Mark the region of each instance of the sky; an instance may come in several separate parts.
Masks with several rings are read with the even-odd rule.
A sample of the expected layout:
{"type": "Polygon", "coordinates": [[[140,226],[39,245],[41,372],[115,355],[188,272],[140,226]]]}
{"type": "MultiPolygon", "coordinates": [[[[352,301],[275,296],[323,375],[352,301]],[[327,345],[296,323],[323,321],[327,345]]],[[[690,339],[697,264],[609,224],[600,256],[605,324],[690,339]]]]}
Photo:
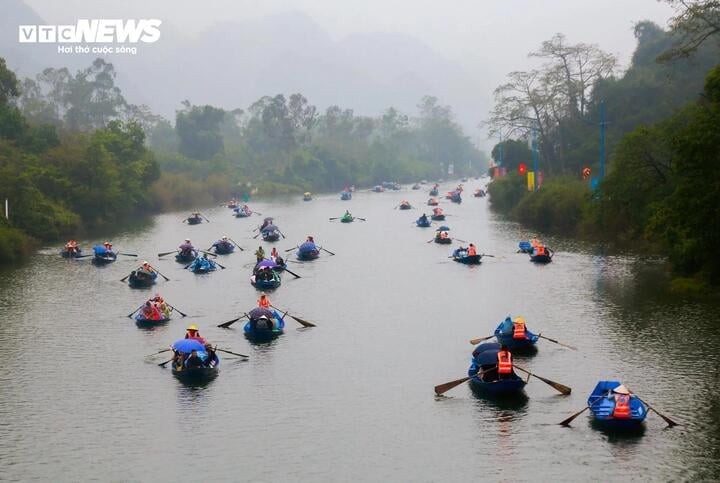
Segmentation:
{"type": "MultiPolygon", "coordinates": [[[[457,64],[467,73],[466,84],[477,84],[478,106],[486,107],[492,104],[492,89],[501,84],[509,71],[528,69],[533,63],[526,55],[557,32],[565,34],[569,42],[593,43],[618,56],[622,67],[627,67],[635,45],[632,29],[636,22],[647,19],[665,27],[673,11],[666,3],[654,0],[450,0],[290,0],[61,0],[24,0],[49,23],[60,23],[81,18],[158,18],[163,20],[163,28],[175,30],[194,37],[221,21],[245,21],[286,12],[301,12],[308,16],[335,39],[340,40],[354,33],[400,33],[417,39],[440,55],[457,64]]],[[[464,115],[465,127],[473,123],[472,116],[464,115]]],[[[487,116],[487,111],[478,113],[477,123],[487,116]]],[[[470,133],[474,138],[480,136],[480,132],[470,133]]]]}

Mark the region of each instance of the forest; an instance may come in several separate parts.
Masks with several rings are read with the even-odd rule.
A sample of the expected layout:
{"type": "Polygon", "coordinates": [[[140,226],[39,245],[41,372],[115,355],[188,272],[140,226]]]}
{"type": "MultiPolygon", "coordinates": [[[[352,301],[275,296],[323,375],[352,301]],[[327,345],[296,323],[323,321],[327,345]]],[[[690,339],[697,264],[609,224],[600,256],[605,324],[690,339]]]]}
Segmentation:
{"type": "Polygon", "coordinates": [[[701,290],[720,283],[720,263],[712,253],[720,238],[720,70],[720,30],[700,21],[705,16],[718,19],[718,9],[707,2],[689,11],[680,8],[669,32],[650,22],[639,22],[634,29],[637,45],[630,67],[620,76],[613,56],[590,44],[571,44],[559,33],[529,55],[546,60],[542,67],[533,71],[510,73],[508,82],[495,90],[495,104],[489,124],[492,131],[505,140],[495,146],[491,155],[497,163],[501,158],[510,175],[493,181],[489,189],[494,209],[538,230],[595,239],[663,255],[669,259],[677,286],[701,290]],[[528,191],[525,179],[517,173],[520,162],[532,167],[532,153],[527,145],[534,129],[538,142],[539,168],[545,179],[538,191],[528,191]],[[600,106],[605,108],[605,176],[600,180],[600,106]],[[592,176],[585,180],[581,175],[584,167],[591,168],[592,176]],[[599,182],[593,189],[592,177],[599,182]]]}
{"type": "Polygon", "coordinates": [[[391,107],[377,117],[356,115],[352,109],[330,106],[322,113],[301,94],[264,96],[245,109],[226,109],[183,101],[173,122],[153,113],[147,106],[129,104],[115,81],[117,74],[112,64],[98,58],[87,68],[74,73],[65,68],[47,68],[32,78],[18,79],[0,57],[0,198],[9,200],[10,216],[0,222],[0,261],[12,261],[28,253],[37,242],[49,242],[77,236],[84,231],[155,212],[206,205],[244,194],[270,195],[339,190],[348,185],[367,187],[385,180],[405,182],[440,177],[453,162],[456,174],[477,174],[487,169],[487,157],[472,144],[455,120],[451,108],[426,95],[418,105],[418,117],[412,117],[391,107]]]}

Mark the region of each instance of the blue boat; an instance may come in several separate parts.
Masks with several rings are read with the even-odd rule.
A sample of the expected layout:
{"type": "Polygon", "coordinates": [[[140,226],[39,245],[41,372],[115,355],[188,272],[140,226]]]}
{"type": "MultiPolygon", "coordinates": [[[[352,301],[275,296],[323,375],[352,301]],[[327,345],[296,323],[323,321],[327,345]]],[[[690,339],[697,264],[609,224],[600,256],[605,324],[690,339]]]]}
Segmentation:
{"type": "Polygon", "coordinates": [[[468,376],[471,376],[470,384],[475,390],[481,394],[489,396],[499,396],[516,395],[522,392],[526,382],[513,371],[507,378],[498,379],[497,368],[498,360],[497,355],[501,348],[501,345],[497,343],[482,343],[476,347],[472,354],[471,364],[468,370],[468,376]],[[479,371],[486,371],[483,375],[478,374],[479,371]]]}
{"type": "Polygon", "coordinates": [[[525,334],[524,338],[514,338],[514,323],[509,315],[505,320],[500,323],[494,331],[494,335],[499,343],[506,346],[511,351],[519,351],[533,349],[539,338],[538,335],[525,328],[525,334]]]}
{"type": "Polygon", "coordinates": [[[132,271],[128,279],[128,283],[130,287],[135,288],[140,288],[149,287],[156,283],[158,275],[156,271],[149,272],[145,270],[140,269],[132,271]]]}
{"type": "Polygon", "coordinates": [[[451,202],[458,203],[458,204],[462,202],[461,195],[462,194],[458,191],[453,191],[450,195],[449,200],[450,198],[451,202]]]}
{"type": "Polygon", "coordinates": [[[343,191],[342,193],[341,191],[340,198],[342,200],[351,200],[352,198],[352,193],[349,191],[343,191]]]}
{"type": "Polygon", "coordinates": [[[193,261],[197,258],[198,254],[195,250],[193,250],[188,252],[182,253],[184,252],[178,252],[175,256],[176,261],[179,263],[187,264],[193,261]]]}
{"type": "Polygon", "coordinates": [[[602,429],[619,430],[638,430],[647,416],[648,407],[632,394],[618,381],[599,381],[588,398],[587,402],[595,424],[602,429]],[[620,417],[614,416],[617,396],[629,396],[629,406],[630,410],[628,417],[620,417]]]}
{"type": "Polygon", "coordinates": [[[453,260],[459,263],[469,265],[477,265],[481,264],[482,255],[478,254],[474,255],[467,255],[467,250],[462,250],[459,248],[453,251],[452,256],[453,260]]]}
{"type": "Polygon", "coordinates": [[[281,284],[281,278],[278,272],[271,268],[267,268],[261,272],[269,272],[270,279],[261,278],[263,275],[259,272],[252,275],[250,279],[252,285],[258,289],[268,290],[269,289],[274,289],[278,288],[281,284]]]}
{"type": "Polygon", "coordinates": [[[423,218],[421,217],[416,220],[416,223],[417,227],[429,227],[431,226],[431,222],[427,217],[423,218]]]}
{"type": "Polygon", "coordinates": [[[235,248],[234,244],[226,240],[219,240],[210,248],[215,248],[216,254],[221,255],[230,254],[234,252],[235,248]]]}
{"type": "Polygon", "coordinates": [[[430,190],[429,195],[433,197],[438,196],[439,192],[437,188],[434,188],[430,190]]]}
{"type": "Polygon", "coordinates": [[[272,317],[256,319],[251,319],[244,325],[243,329],[245,337],[252,341],[269,341],[280,335],[284,332],[285,323],[281,315],[276,311],[272,311],[272,317]]]}
{"type": "Polygon", "coordinates": [[[305,242],[299,246],[296,255],[299,260],[307,261],[317,259],[320,253],[319,248],[314,242],[305,242]]]}
{"type": "Polygon", "coordinates": [[[253,212],[249,209],[245,209],[241,207],[238,207],[233,210],[235,214],[235,217],[242,218],[251,216],[253,212]]]}
{"type": "Polygon", "coordinates": [[[114,251],[105,249],[105,247],[96,245],[97,246],[93,246],[94,255],[92,261],[95,265],[103,265],[108,264],[113,262],[117,259],[117,255],[114,251]]]}
{"type": "Polygon", "coordinates": [[[267,242],[274,242],[280,240],[281,234],[278,227],[273,224],[269,224],[260,230],[261,231],[262,239],[267,242]]]}
{"type": "Polygon", "coordinates": [[[205,274],[217,270],[217,266],[214,261],[208,259],[203,257],[195,259],[187,268],[196,274],[205,274]]]}

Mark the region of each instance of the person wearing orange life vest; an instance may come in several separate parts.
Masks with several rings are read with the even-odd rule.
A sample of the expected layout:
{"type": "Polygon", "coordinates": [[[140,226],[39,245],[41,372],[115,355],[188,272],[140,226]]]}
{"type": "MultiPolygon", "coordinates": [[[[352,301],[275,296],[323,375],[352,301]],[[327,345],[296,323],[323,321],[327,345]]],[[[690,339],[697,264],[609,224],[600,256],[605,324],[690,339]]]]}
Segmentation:
{"type": "Polygon", "coordinates": [[[540,243],[536,236],[531,241],[531,246],[533,249],[537,247],[540,243]]]}
{"type": "Polygon", "coordinates": [[[527,339],[525,321],[523,317],[516,317],[513,322],[513,339],[527,339]]]}
{"type": "Polygon", "coordinates": [[[151,274],[156,271],[150,266],[149,262],[145,261],[144,260],[140,269],[146,271],[151,274]]]}
{"type": "Polygon", "coordinates": [[[620,385],[612,390],[612,397],[615,401],[615,406],[613,412],[612,417],[616,419],[629,419],[631,416],[631,410],[630,405],[631,393],[624,385],[620,385]]]}
{"type": "Polygon", "coordinates": [[[271,305],[269,300],[264,292],[262,292],[260,297],[258,300],[258,307],[263,308],[270,308],[271,305]]]}
{"type": "Polygon", "coordinates": [[[271,251],[270,256],[271,260],[276,261],[279,255],[277,250],[274,246],[271,251]]]}
{"type": "Polygon", "coordinates": [[[534,254],[538,256],[547,255],[546,249],[544,245],[540,244],[539,244],[534,248],[535,252],[534,254]]]}
{"type": "Polygon", "coordinates": [[[505,379],[511,377],[513,373],[512,355],[503,344],[497,354],[498,363],[497,367],[498,379],[505,379]]]}
{"type": "Polygon", "coordinates": [[[477,255],[477,251],[475,245],[472,243],[470,243],[468,248],[467,251],[467,256],[473,256],[477,255]]]}
{"type": "Polygon", "coordinates": [[[205,344],[205,339],[200,336],[198,327],[194,325],[192,325],[187,328],[186,336],[185,334],[185,339],[192,339],[197,340],[203,344],[205,344]]]}

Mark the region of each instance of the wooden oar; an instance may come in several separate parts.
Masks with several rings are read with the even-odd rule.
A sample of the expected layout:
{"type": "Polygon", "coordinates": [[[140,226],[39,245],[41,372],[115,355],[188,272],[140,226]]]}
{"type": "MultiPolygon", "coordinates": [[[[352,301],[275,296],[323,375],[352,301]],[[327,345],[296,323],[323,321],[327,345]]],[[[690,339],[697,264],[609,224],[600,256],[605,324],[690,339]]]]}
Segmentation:
{"type": "Polygon", "coordinates": [[[364,218],[360,217],[355,217],[355,219],[358,219],[362,221],[368,221],[364,218]]]}
{"type": "Polygon", "coordinates": [[[211,221],[204,216],[204,215],[201,214],[199,215],[209,223],[211,221]]]}
{"type": "Polygon", "coordinates": [[[212,252],[201,250],[197,250],[201,253],[210,255],[214,257],[217,257],[218,255],[212,252]]]}
{"type": "Polygon", "coordinates": [[[255,239],[262,234],[260,233],[259,233],[255,235],[251,238],[255,239]]]}
{"type": "Polygon", "coordinates": [[[219,351],[244,358],[249,358],[249,356],[241,354],[218,348],[215,348],[216,351],[219,351]]]}
{"type": "Polygon", "coordinates": [[[88,254],[84,255],[79,255],[71,258],[81,258],[92,257],[95,255],[93,254],[88,254]]]}
{"type": "Polygon", "coordinates": [[[168,255],[172,253],[176,253],[180,250],[178,250],[177,249],[172,251],[162,253],[158,253],[158,255],[156,256],[160,257],[168,255]]]}
{"type": "Polygon", "coordinates": [[[320,247],[320,249],[328,253],[332,256],[336,255],[336,254],[322,247],[320,247]]]}
{"type": "Polygon", "coordinates": [[[171,280],[170,279],[160,272],[154,267],[151,266],[149,267],[161,276],[167,281],[171,280]]]}
{"type": "Polygon", "coordinates": [[[654,412],[664,420],[668,425],[670,427],[678,425],[679,424],[675,422],[668,417],[662,414],[652,407],[646,402],[643,400],[632,391],[628,389],[638,400],[639,400],[644,404],[646,405],[649,411],[651,411],[650,410],[654,412]]]}
{"type": "Polygon", "coordinates": [[[316,325],[312,323],[290,314],[287,314],[287,312],[272,305],[270,306],[272,307],[279,311],[284,312],[299,323],[305,327],[316,327],[316,325]]]}
{"type": "Polygon", "coordinates": [[[294,247],[290,249],[284,250],[285,253],[287,253],[298,248],[298,246],[294,247]]]}
{"type": "Polygon", "coordinates": [[[452,238],[452,240],[454,240],[458,241],[462,243],[468,243],[467,241],[460,239],[456,238],[452,238]]]}
{"type": "Polygon", "coordinates": [[[132,274],[132,273],[128,275],[121,279],[119,280],[122,282],[126,281],[132,274]]]}
{"type": "Polygon", "coordinates": [[[560,342],[554,339],[546,337],[539,333],[537,337],[544,339],[562,346],[573,350],[577,350],[578,349],[574,347],[560,342]]]}
{"type": "MultiPolygon", "coordinates": [[[[434,391],[439,396],[453,388],[462,384],[466,382],[476,376],[482,377],[482,376],[486,371],[478,371],[475,375],[469,376],[463,378],[439,385],[435,386],[434,391]]],[[[487,370],[493,370],[491,368],[487,370]]]]}
{"type": "Polygon", "coordinates": [[[284,269],[284,270],[292,275],[296,278],[302,278],[302,277],[289,270],[286,266],[284,269]]]}
{"type": "Polygon", "coordinates": [[[166,304],[170,307],[175,311],[176,311],[181,314],[182,317],[186,317],[187,315],[172,305],[166,302],[166,304]]]}
{"type": "Polygon", "coordinates": [[[226,267],[222,265],[218,262],[217,261],[213,261],[213,263],[214,263],[220,267],[221,269],[225,269],[226,267]]]}
{"type": "Polygon", "coordinates": [[[607,391],[605,394],[595,400],[591,405],[587,405],[581,410],[567,418],[558,424],[564,426],[569,426],[572,421],[581,414],[585,411],[593,406],[598,402],[605,398],[611,391],[607,391]]]}
{"type": "MultiPolygon", "coordinates": [[[[132,318],[132,314],[133,315],[145,305],[143,304],[142,304],[132,312],[126,316],[129,318],[132,318]]],[[[165,349],[168,350],[170,349],[165,349]]],[[[163,352],[165,351],[160,351],[163,352]]]]}
{"type": "Polygon", "coordinates": [[[256,215],[262,216],[262,213],[257,212],[253,212],[253,214],[258,214],[256,215]]]}
{"type": "Polygon", "coordinates": [[[136,254],[125,253],[121,252],[117,252],[118,255],[121,255],[134,257],[138,257],[138,255],[136,254]]]}
{"type": "Polygon", "coordinates": [[[483,341],[484,341],[492,338],[496,336],[494,334],[489,336],[481,338],[472,339],[469,341],[472,345],[476,345],[483,341]]]}
{"type": "Polygon", "coordinates": [[[240,251],[244,251],[244,250],[238,243],[233,240],[234,239],[229,238],[230,241],[235,244],[240,251]]]}
{"type": "Polygon", "coordinates": [[[514,367],[526,373],[531,376],[535,377],[556,389],[561,393],[568,396],[571,392],[571,388],[562,384],[555,382],[537,375],[513,363],[513,367],[514,367]]]}
{"type": "Polygon", "coordinates": [[[332,217],[328,219],[331,221],[336,220],[341,218],[339,217],[332,217]]]}
{"type": "Polygon", "coordinates": [[[278,229],[277,231],[279,232],[283,239],[286,239],[285,235],[278,229]]]}
{"type": "Polygon", "coordinates": [[[245,313],[239,317],[226,322],[218,325],[217,327],[222,328],[227,328],[229,327],[236,322],[244,317],[245,317],[249,318],[249,314],[245,313]]]}
{"type": "Polygon", "coordinates": [[[145,356],[146,357],[152,357],[158,354],[170,351],[173,349],[171,348],[166,348],[168,349],[164,349],[152,354],[145,356]]]}
{"type": "Polygon", "coordinates": [[[158,366],[164,367],[166,365],[174,360],[175,359],[173,356],[173,358],[164,362],[158,364],[158,366]]]}

